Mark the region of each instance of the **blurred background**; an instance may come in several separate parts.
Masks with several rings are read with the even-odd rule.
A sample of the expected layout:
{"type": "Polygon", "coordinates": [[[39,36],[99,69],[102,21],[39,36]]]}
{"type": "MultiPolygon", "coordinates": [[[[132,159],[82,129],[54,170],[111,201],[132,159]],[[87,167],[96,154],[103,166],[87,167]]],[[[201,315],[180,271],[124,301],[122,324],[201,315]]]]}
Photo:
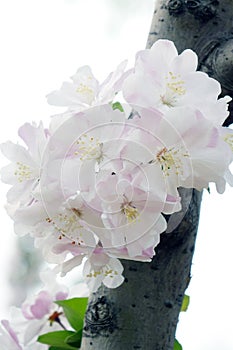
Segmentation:
{"type": "MultiPolygon", "coordinates": [[[[0,2],[0,33],[1,61],[0,70],[1,116],[0,139],[1,143],[7,140],[18,141],[17,130],[23,123],[42,120],[47,126],[51,115],[62,111],[60,109],[47,105],[45,95],[57,88],[83,65],[90,65],[96,77],[101,81],[124,59],[128,58],[133,64],[135,52],[145,47],[154,8],[154,0],[9,0],[0,2]]],[[[232,216],[232,207],[233,189],[228,187],[224,195],[218,195],[212,186],[210,194],[204,193],[200,224],[192,270],[192,278],[187,293],[191,298],[188,311],[180,316],[177,332],[177,338],[183,346],[183,350],[233,350],[233,276],[232,272],[233,260],[232,247],[233,241],[232,216]]],[[[6,214],[4,207],[7,185],[0,184],[0,215],[1,221],[0,240],[0,261],[1,265],[0,282],[0,319],[7,317],[10,304],[14,304],[23,299],[27,293],[27,285],[35,286],[38,281],[38,267],[40,260],[39,253],[35,254],[32,243],[28,238],[17,240],[13,230],[13,224],[6,214]]],[[[9,162],[0,154],[1,167],[9,162]]]]}

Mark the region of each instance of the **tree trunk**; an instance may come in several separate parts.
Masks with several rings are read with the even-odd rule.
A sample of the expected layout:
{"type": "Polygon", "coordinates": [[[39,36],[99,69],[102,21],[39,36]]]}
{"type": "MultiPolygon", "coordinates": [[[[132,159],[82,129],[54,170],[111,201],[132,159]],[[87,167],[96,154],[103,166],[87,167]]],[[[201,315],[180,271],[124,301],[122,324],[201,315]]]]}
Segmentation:
{"type": "MultiPolygon", "coordinates": [[[[195,190],[188,190],[180,189],[183,206],[182,213],[175,213],[169,218],[167,231],[161,235],[161,241],[156,250],[156,255],[151,263],[145,263],[130,261],[123,261],[125,281],[123,285],[113,290],[101,286],[98,291],[90,296],[88,308],[86,315],[83,335],[82,350],[130,350],[134,349],[151,350],[172,350],[179,313],[184,293],[190,279],[190,271],[198,224],[201,199],[201,193],[195,190]]],[[[148,49],[158,38],[166,38],[174,41],[179,52],[187,48],[193,49],[199,55],[199,68],[220,81],[224,92],[232,95],[233,87],[232,73],[233,67],[232,61],[233,37],[232,17],[233,13],[233,0],[218,1],[204,0],[157,0],[147,45],[148,49]]],[[[229,125],[232,121],[232,113],[225,123],[229,125]]]]}

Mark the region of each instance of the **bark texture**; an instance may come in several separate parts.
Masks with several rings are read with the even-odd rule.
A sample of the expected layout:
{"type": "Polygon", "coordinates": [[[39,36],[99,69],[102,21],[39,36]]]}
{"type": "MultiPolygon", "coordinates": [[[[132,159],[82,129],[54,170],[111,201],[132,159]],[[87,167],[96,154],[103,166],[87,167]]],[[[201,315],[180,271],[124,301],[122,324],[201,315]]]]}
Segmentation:
{"type": "MultiPolygon", "coordinates": [[[[168,219],[168,231],[161,235],[161,241],[156,250],[156,255],[151,263],[143,263],[131,261],[123,261],[124,269],[125,283],[118,288],[112,290],[102,287],[95,293],[91,295],[86,315],[82,346],[82,350],[131,350],[135,349],[150,350],[172,350],[179,313],[184,293],[189,283],[191,265],[198,225],[201,199],[201,193],[195,190],[181,190],[183,208],[182,212],[174,214],[168,219]]],[[[232,0],[219,1],[203,0],[157,0],[147,44],[149,48],[157,39],[164,38],[174,40],[179,52],[187,48],[193,49],[199,55],[199,68],[219,80],[222,84],[224,94],[233,95],[232,65],[233,39],[233,26],[232,22],[233,8],[232,0]]],[[[229,125],[232,121],[232,114],[225,123],[229,125]]]]}

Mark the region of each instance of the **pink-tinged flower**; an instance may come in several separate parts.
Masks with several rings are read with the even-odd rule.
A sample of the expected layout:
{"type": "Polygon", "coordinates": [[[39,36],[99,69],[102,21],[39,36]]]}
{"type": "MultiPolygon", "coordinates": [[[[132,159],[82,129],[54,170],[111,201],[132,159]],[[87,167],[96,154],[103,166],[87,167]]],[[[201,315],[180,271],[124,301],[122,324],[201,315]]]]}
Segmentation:
{"type": "Polygon", "coordinates": [[[116,288],[122,284],[125,278],[122,275],[123,267],[119,260],[115,258],[112,258],[108,255],[107,255],[102,247],[97,247],[90,256],[89,256],[84,265],[83,272],[84,279],[89,287],[90,291],[95,292],[99,287],[102,283],[109,288],[116,288]]]}
{"type": "Polygon", "coordinates": [[[54,179],[54,173],[60,181],[63,177],[62,171],[66,171],[66,176],[70,172],[65,170],[68,168],[72,173],[76,172],[76,178],[80,178],[83,174],[90,177],[103,161],[114,158],[119,155],[120,150],[124,145],[119,145],[119,139],[124,131],[125,123],[125,114],[117,110],[112,110],[111,105],[104,105],[94,107],[79,113],[71,113],[68,119],[58,127],[51,137],[49,142],[47,151],[48,155],[48,161],[47,174],[49,178],[54,179]],[[60,169],[59,174],[55,171],[60,169]],[[115,147],[118,146],[119,150],[115,147]],[[74,171],[71,170],[72,166],[74,171]]]}
{"type": "MultiPolygon", "coordinates": [[[[18,328],[22,327],[23,334],[21,335],[22,341],[25,346],[33,344],[37,339],[39,335],[46,333],[50,331],[61,330],[63,327],[66,320],[63,314],[58,306],[53,302],[57,300],[62,300],[66,299],[68,295],[68,291],[66,287],[57,283],[53,271],[48,270],[41,274],[43,280],[45,284],[44,288],[36,295],[27,299],[22,305],[21,314],[17,308],[15,311],[17,317],[16,318],[15,323],[18,328]]],[[[12,321],[14,324],[14,319],[12,321]]]]}
{"type": "Polygon", "coordinates": [[[9,141],[0,145],[0,147],[2,152],[12,163],[2,169],[1,170],[1,177],[2,181],[12,185],[12,187],[7,194],[7,198],[10,203],[17,203],[21,205],[29,205],[34,198],[33,193],[37,189],[40,177],[41,165],[41,160],[44,155],[44,151],[48,136],[47,132],[43,127],[41,122],[38,127],[33,124],[25,123],[19,130],[19,135],[23,140],[27,147],[26,148],[18,144],[15,144],[9,141]]]}
{"type": "Polygon", "coordinates": [[[50,262],[59,263],[62,267],[62,274],[66,274],[71,269],[81,264],[83,257],[94,249],[99,239],[94,232],[89,229],[89,225],[99,225],[100,219],[89,207],[85,205],[79,194],[77,196],[69,199],[58,209],[56,214],[52,216],[48,216],[46,220],[50,228],[50,234],[46,237],[36,238],[36,245],[41,249],[45,256],[50,262]],[[50,248],[48,250],[48,244],[50,248]]]}
{"type": "Polygon", "coordinates": [[[10,312],[10,321],[6,320],[1,321],[2,327],[0,324],[0,338],[1,350],[48,350],[49,346],[41,343],[37,342],[38,336],[50,332],[71,328],[61,309],[54,301],[63,300],[67,298],[69,294],[69,298],[87,295],[87,290],[83,283],[79,283],[73,288],[72,286],[69,293],[67,288],[63,285],[57,283],[55,277],[54,271],[48,270],[41,272],[40,276],[44,285],[43,289],[33,296],[28,297],[23,303],[21,308],[11,307],[10,312]]]}
{"type": "MultiPolygon", "coordinates": [[[[179,107],[165,112],[163,117],[153,123],[154,117],[154,111],[141,110],[141,118],[135,118],[130,122],[135,128],[138,127],[138,131],[134,133],[134,137],[150,150],[152,156],[149,160],[149,152],[139,155],[138,162],[144,169],[151,184],[153,184],[153,176],[156,182],[158,168],[162,172],[167,185],[168,193],[176,196],[178,187],[195,188],[199,190],[208,187],[209,182],[215,182],[219,191],[221,184],[229,165],[229,152],[221,139],[218,128],[214,126],[212,122],[206,119],[200,112],[189,107],[179,107]],[[226,153],[226,157],[221,156],[226,153]]],[[[157,117],[157,112],[155,112],[155,117],[157,117]]]]}
{"type": "Polygon", "coordinates": [[[221,125],[229,114],[228,110],[228,102],[232,99],[228,96],[218,99],[221,92],[220,84],[203,72],[197,71],[197,56],[193,51],[188,49],[184,51],[179,55],[172,41],[164,40],[159,40],[150,48],[137,53],[134,71],[128,76],[123,85],[123,94],[127,102],[131,103],[137,109],[138,107],[157,108],[163,111],[169,108],[174,108],[180,106],[189,105],[202,111],[205,116],[217,125],[221,125]]]}
{"type": "Polygon", "coordinates": [[[122,83],[127,73],[124,72],[128,61],[123,61],[116,69],[114,72],[110,73],[108,77],[100,84],[93,74],[89,66],[84,66],[78,69],[75,75],[71,77],[72,83],[68,82],[64,82],[61,87],[60,90],[54,91],[47,96],[48,103],[54,105],[63,106],[67,106],[70,110],[75,111],[79,111],[88,107],[107,103],[112,102],[116,94],[121,88],[122,83]]]}
{"type": "Polygon", "coordinates": [[[23,350],[22,346],[20,345],[19,340],[17,334],[13,328],[11,326],[8,320],[3,320],[1,321],[0,330],[0,338],[1,350],[23,350]]]}
{"type": "Polygon", "coordinates": [[[33,349],[38,350],[44,350],[48,349],[48,346],[37,342],[38,335],[51,331],[51,327],[53,326],[52,330],[60,330],[62,326],[62,322],[66,322],[65,318],[57,305],[52,301],[66,299],[68,292],[66,287],[58,284],[55,279],[55,274],[51,271],[48,270],[41,273],[41,279],[44,283],[44,289],[40,291],[36,296],[27,298],[23,304],[21,309],[14,307],[11,308],[10,317],[10,321],[4,320],[1,322],[3,327],[0,327],[0,333],[1,349],[6,350],[29,350],[33,349]]]}
{"type": "Polygon", "coordinates": [[[83,254],[83,250],[87,249],[91,250],[95,248],[98,239],[88,228],[89,225],[99,225],[101,218],[85,204],[80,195],[78,194],[63,201],[62,195],[59,197],[60,192],[54,187],[45,193],[42,190],[42,200],[34,203],[30,206],[16,209],[12,217],[15,223],[15,232],[20,235],[28,233],[35,238],[35,246],[41,249],[44,258],[47,262],[60,264],[65,261],[66,257],[69,253],[74,256],[83,254]]]}
{"type": "MultiPolygon", "coordinates": [[[[141,256],[141,260],[145,260],[144,251],[151,247],[155,247],[159,241],[159,235],[166,230],[166,222],[161,213],[164,212],[168,214],[181,209],[179,199],[177,197],[171,208],[167,203],[167,195],[166,186],[160,173],[157,179],[153,179],[153,184],[149,182],[147,177],[143,170],[138,167],[133,168],[125,166],[123,171],[111,173],[100,178],[96,185],[97,195],[101,196],[102,215],[101,216],[105,229],[101,228],[96,228],[96,233],[99,237],[103,247],[107,251],[115,248],[121,250],[125,248],[130,259],[141,256]]],[[[145,258],[148,259],[148,254],[145,258]]]]}
{"type": "MultiPolygon", "coordinates": [[[[94,248],[74,247],[72,254],[73,254],[73,257],[69,256],[67,260],[55,267],[54,271],[57,273],[61,273],[62,277],[85,261],[83,269],[83,277],[89,289],[89,291],[93,292],[97,290],[102,283],[111,288],[115,288],[122,284],[124,279],[122,276],[123,268],[120,262],[114,255],[114,253],[117,257],[119,252],[121,258],[126,258],[127,254],[127,250],[108,249],[104,249],[101,245],[100,241],[94,248]]],[[[59,244],[54,248],[58,251],[69,248],[61,244],[59,244]]],[[[138,260],[145,261],[149,261],[148,257],[147,255],[147,259],[142,260],[140,256],[138,260]]]]}

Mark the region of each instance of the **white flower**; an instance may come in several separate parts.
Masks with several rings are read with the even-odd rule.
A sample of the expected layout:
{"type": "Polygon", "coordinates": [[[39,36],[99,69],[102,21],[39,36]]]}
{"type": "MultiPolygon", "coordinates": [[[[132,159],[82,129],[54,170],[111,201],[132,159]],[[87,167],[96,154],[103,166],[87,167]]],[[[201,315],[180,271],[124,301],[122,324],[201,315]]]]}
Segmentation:
{"type": "Polygon", "coordinates": [[[191,106],[199,110],[209,119],[217,125],[221,125],[229,114],[228,110],[228,103],[232,99],[228,96],[218,99],[221,92],[220,84],[203,72],[197,71],[197,56],[193,51],[188,49],[184,51],[179,55],[173,42],[166,40],[157,40],[150,49],[143,50],[137,53],[134,72],[129,75],[125,81],[123,87],[123,93],[126,101],[130,103],[137,109],[143,107],[149,108],[150,107],[157,108],[162,111],[180,106],[191,106]]]}
{"type": "Polygon", "coordinates": [[[139,131],[135,133],[138,139],[150,150],[152,156],[149,160],[149,152],[140,154],[138,160],[142,165],[153,187],[153,177],[156,184],[157,172],[159,168],[162,173],[167,184],[167,190],[169,194],[176,196],[178,187],[195,188],[200,191],[204,188],[208,188],[209,182],[215,182],[218,190],[222,191],[222,182],[230,163],[230,150],[228,150],[222,141],[220,136],[219,127],[215,127],[211,121],[207,119],[198,111],[190,107],[179,107],[166,111],[162,116],[155,111],[141,109],[141,118],[134,118],[131,122],[139,131]],[[226,153],[225,157],[221,156],[226,153]]]}
{"type": "Polygon", "coordinates": [[[79,68],[74,76],[71,77],[73,83],[67,82],[63,83],[60,89],[51,93],[47,97],[49,104],[61,106],[67,106],[71,110],[76,112],[91,106],[109,103],[114,99],[115,95],[120,89],[126,73],[124,73],[127,61],[123,61],[116,69],[114,72],[110,73],[108,77],[100,84],[93,74],[89,66],[84,66],[79,68]]]}
{"type": "Polygon", "coordinates": [[[113,110],[110,105],[104,105],[91,108],[79,113],[70,113],[68,119],[57,128],[51,137],[46,152],[48,155],[48,164],[51,169],[52,177],[55,173],[52,164],[57,165],[60,160],[60,172],[57,176],[61,176],[61,171],[67,167],[65,166],[73,166],[68,164],[68,163],[73,160],[73,164],[79,176],[80,176],[78,167],[82,167],[83,173],[88,176],[95,173],[89,168],[92,167],[95,171],[96,169],[102,161],[112,159],[116,154],[116,144],[119,148],[119,139],[124,131],[125,123],[125,114],[117,110],[113,110]]]}
{"type": "MultiPolygon", "coordinates": [[[[96,186],[97,193],[101,194],[102,218],[105,229],[101,228],[96,228],[96,233],[100,238],[103,248],[110,251],[115,248],[121,250],[124,248],[127,250],[129,258],[144,256],[142,253],[150,247],[155,247],[159,241],[159,235],[166,230],[166,221],[160,213],[164,211],[170,213],[166,204],[167,194],[163,181],[158,180],[157,184],[159,188],[158,195],[153,189],[153,183],[147,183],[148,179],[140,169],[137,171],[125,168],[123,170],[100,178],[96,186]]],[[[181,209],[178,205],[177,210],[181,209]]],[[[174,207],[171,211],[174,212],[174,207]]],[[[148,260],[148,255],[145,256],[148,260]]]]}
{"type": "Polygon", "coordinates": [[[44,155],[44,150],[47,140],[47,133],[41,122],[38,127],[33,124],[25,123],[19,130],[19,135],[23,140],[27,147],[27,149],[18,144],[15,144],[9,141],[5,143],[1,144],[0,148],[2,152],[12,163],[2,169],[1,170],[1,177],[2,181],[12,185],[12,187],[7,194],[7,198],[10,203],[19,203],[22,205],[29,205],[34,198],[33,193],[36,189],[40,178],[41,165],[41,160],[44,155]]]}
{"type": "Polygon", "coordinates": [[[109,288],[115,288],[122,284],[125,278],[122,275],[123,267],[119,260],[115,258],[111,258],[111,257],[107,255],[101,247],[97,247],[95,251],[88,258],[84,265],[83,271],[83,275],[85,280],[89,287],[90,291],[95,292],[99,287],[102,283],[109,288]]]}

